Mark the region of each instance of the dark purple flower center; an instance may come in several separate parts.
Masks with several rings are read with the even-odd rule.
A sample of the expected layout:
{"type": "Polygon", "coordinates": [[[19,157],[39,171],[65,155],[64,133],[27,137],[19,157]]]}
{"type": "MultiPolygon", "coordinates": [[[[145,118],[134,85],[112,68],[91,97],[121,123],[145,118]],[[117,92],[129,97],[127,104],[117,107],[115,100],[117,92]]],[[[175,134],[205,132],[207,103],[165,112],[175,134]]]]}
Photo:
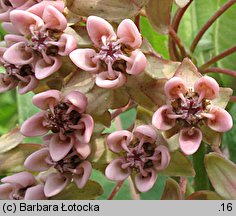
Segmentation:
{"type": "Polygon", "coordinates": [[[54,108],[53,112],[49,110],[48,111],[46,114],[46,120],[48,129],[55,133],[61,132],[66,135],[71,133],[74,132],[75,129],[71,128],[71,126],[76,125],[77,125],[79,121],[81,118],[81,114],[78,112],[74,110],[70,111],[68,111],[70,107],[68,104],[64,103],[61,103],[54,107],[54,108]]]}
{"type": "Polygon", "coordinates": [[[9,0],[5,0],[3,1],[6,6],[12,7],[12,5],[10,1],[9,0]]]}
{"type": "Polygon", "coordinates": [[[28,187],[24,188],[21,188],[14,191],[12,195],[12,199],[15,200],[23,200],[25,196],[25,193],[28,188],[28,187]]]}
{"type": "Polygon", "coordinates": [[[20,80],[20,77],[25,77],[29,75],[33,75],[32,68],[30,65],[17,66],[13,64],[5,64],[4,66],[6,70],[6,74],[10,76],[11,76],[17,80],[20,80]]]}

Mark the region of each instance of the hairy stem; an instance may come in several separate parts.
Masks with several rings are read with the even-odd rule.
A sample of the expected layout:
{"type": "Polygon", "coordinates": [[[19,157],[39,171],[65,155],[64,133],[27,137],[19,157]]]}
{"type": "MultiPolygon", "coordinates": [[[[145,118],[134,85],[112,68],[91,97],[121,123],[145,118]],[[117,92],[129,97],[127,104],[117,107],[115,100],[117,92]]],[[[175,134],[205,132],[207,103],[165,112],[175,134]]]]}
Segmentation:
{"type": "Polygon", "coordinates": [[[207,22],[200,30],[193,41],[191,46],[190,50],[192,53],[194,52],[197,45],[204,34],[218,18],[228,9],[235,3],[236,3],[236,0],[229,0],[229,1],[220,7],[212,16],[207,22]]]}
{"type": "Polygon", "coordinates": [[[213,67],[211,68],[207,68],[203,70],[199,70],[202,74],[211,73],[220,73],[235,77],[236,77],[236,71],[228,69],[222,68],[213,67]]]}
{"type": "Polygon", "coordinates": [[[216,56],[211,59],[201,66],[200,66],[199,70],[201,70],[207,68],[211,65],[220,60],[221,59],[222,59],[234,53],[235,51],[236,53],[236,46],[234,46],[228,49],[216,56]]]}
{"type": "Polygon", "coordinates": [[[204,190],[208,189],[209,185],[209,183],[207,175],[205,168],[204,162],[204,158],[206,151],[205,144],[203,143],[202,142],[198,150],[193,156],[193,163],[196,174],[194,180],[194,187],[195,191],[204,190]]]}
{"type": "Polygon", "coordinates": [[[107,199],[107,200],[111,200],[114,199],[114,198],[122,186],[125,180],[121,181],[119,181],[112,191],[110,195],[107,199]]]}

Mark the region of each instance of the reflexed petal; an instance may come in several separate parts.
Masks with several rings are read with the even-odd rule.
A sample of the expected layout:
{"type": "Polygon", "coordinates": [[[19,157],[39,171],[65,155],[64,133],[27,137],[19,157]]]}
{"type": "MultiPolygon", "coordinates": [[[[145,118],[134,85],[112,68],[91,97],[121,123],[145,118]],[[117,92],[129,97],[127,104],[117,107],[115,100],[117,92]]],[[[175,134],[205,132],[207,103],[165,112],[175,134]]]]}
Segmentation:
{"type": "Polygon", "coordinates": [[[47,110],[49,108],[49,104],[51,104],[55,106],[57,104],[61,101],[62,97],[62,95],[60,91],[56,90],[48,90],[33,96],[33,97],[32,101],[34,105],[43,110],[47,110]]]}
{"type": "Polygon", "coordinates": [[[8,176],[2,179],[1,182],[5,183],[18,184],[24,188],[25,188],[34,184],[35,182],[35,178],[31,173],[27,172],[21,172],[16,174],[15,174],[11,176],[8,176]]]}
{"type": "Polygon", "coordinates": [[[102,41],[101,40],[102,36],[104,36],[110,40],[114,40],[116,39],[116,35],[114,31],[112,26],[107,21],[102,18],[95,16],[89,16],[87,20],[87,24],[86,25],[88,33],[92,41],[96,47],[98,47],[102,45],[102,41]]]}
{"type": "Polygon", "coordinates": [[[47,198],[44,193],[44,185],[40,184],[35,186],[34,186],[27,189],[25,195],[24,200],[43,200],[47,199],[47,198]]]}
{"type": "Polygon", "coordinates": [[[35,75],[38,80],[43,79],[49,76],[55,72],[59,70],[62,64],[61,59],[57,57],[54,57],[50,56],[50,59],[53,61],[49,64],[43,59],[38,60],[35,66],[35,75]]]}
{"type": "Polygon", "coordinates": [[[155,183],[157,179],[157,174],[155,170],[151,169],[148,176],[146,177],[142,176],[139,172],[135,177],[135,182],[137,189],[141,192],[146,192],[150,190],[153,186],[155,183]]]}
{"type": "Polygon", "coordinates": [[[126,130],[122,130],[120,131],[116,131],[107,136],[107,143],[110,150],[116,153],[118,153],[123,150],[122,143],[125,143],[127,147],[129,145],[133,138],[133,134],[130,132],[126,130]]]}
{"type": "Polygon", "coordinates": [[[73,179],[76,184],[80,189],[84,187],[88,180],[92,172],[92,167],[90,163],[91,162],[85,161],[83,162],[77,167],[76,168],[80,174],[77,174],[73,175],[73,179]]]}
{"type": "Polygon", "coordinates": [[[161,158],[159,162],[158,160],[158,163],[155,163],[155,161],[153,161],[155,169],[158,171],[162,170],[168,167],[170,160],[170,156],[169,151],[167,147],[163,145],[159,145],[155,150],[155,151],[154,155],[159,156],[160,154],[161,158]]]}
{"type": "Polygon", "coordinates": [[[213,130],[219,132],[225,132],[231,129],[233,125],[233,121],[231,115],[225,110],[219,107],[214,106],[214,107],[211,108],[210,113],[215,117],[212,119],[208,119],[207,121],[207,125],[213,130]]]}
{"type": "Polygon", "coordinates": [[[40,172],[48,170],[50,167],[50,166],[46,161],[49,157],[49,150],[47,148],[43,148],[33,153],[29,156],[26,159],[24,163],[25,168],[33,171],[37,171],[40,172]]]}
{"type": "Polygon", "coordinates": [[[132,20],[128,19],[124,19],[119,25],[117,31],[117,35],[121,40],[124,44],[128,45],[134,49],[136,49],[140,47],[142,43],[142,38],[140,33],[138,29],[132,20]]]}
{"type": "Polygon", "coordinates": [[[74,144],[74,139],[70,137],[68,137],[64,140],[60,139],[60,135],[59,134],[55,134],[51,139],[51,140],[49,144],[49,149],[50,155],[54,161],[58,161],[64,158],[69,152],[73,146],[74,144]]]}
{"type": "Polygon", "coordinates": [[[172,78],[166,82],[164,89],[166,95],[171,99],[176,99],[181,98],[181,95],[185,94],[187,91],[187,86],[183,79],[182,79],[179,77],[174,77],[172,78]]]}
{"type": "Polygon", "coordinates": [[[151,126],[147,125],[141,125],[139,126],[134,130],[134,134],[139,140],[144,139],[146,143],[147,142],[154,143],[157,139],[157,133],[155,129],[151,126]]]}
{"type": "Polygon", "coordinates": [[[211,100],[216,99],[214,98],[218,97],[220,88],[219,89],[219,85],[214,78],[206,76],[205,76],[200,78],[195,82],[194,86],[194,90],[199,94],[199,101],[200,101],[204,98],[211,100]]]}
{"type": "Polygon", "coordinates": [[[92,59],[96,54],[96,52],[92,49],[79,49],[72,51],[69,56],[73,63],[78,67],[85,71],[92,72],[97,72],[98,70],[98,64],[95,64],[92,60],[92,59]]]}
{"type": "Polygon", "coordinates": [[[41,112],[34,115],[28,119],[22,124],[21,129],[21,133],[25,136],[30,137],[41,136],[47,133],[48,131],[48,130],[43,124],[45,112],[41,112]]]}
{"type": "MultiPolygon", "coordinates": [[[[12,23],[8,22],[4,22],[3,21],[2,26],[6,31],[7,32],[11,34],[17,34],[15,35],[20,34],[19,30],[16,28],[15,27],[12,23]]],[[[0,19],[1,21],[1,17],[0,19]]]]}
{"type": "Polygon", "coordinates": [[[12,187],[11,184],[7,183],[5,184],[1,184],[0,187],[0,200],[8,200],[11,198],[9,197],[12,191],[12,187]]]}
{"type": "Polygon", "coordinates": [[[76,142],[74,145],[75,148],[78,154],[84,159],[86,159],[88,157],[91,152],[91,147],[89,143],[84,143],[76,142]]]}
{"type": "Polygon", "coordinates": [[[35,89],[38,85],[39,81],[33,76],[29,76],[27,77],[29,80],[30,81],[26,83],[24,82],[19,82],[18,86],[19,88],[18,90],[19,94],[24,94],[30,91],[35,89]]]}
{"type": "Polygon", "coordinates": [[[198,149],[201,143],[202,139],[202,133],[200,129],[196,128],[185,128],[180,130],[179,140],[179,144],[181,149],[183,152],[184,153],[188,155],[194,154],[198,149]]]}
{"type": "Polygon", "coordinates": [[[65,98],[65,100],[67,100],[77,108],[79,109],[77,110],[81,113],[85,112],[86,108],[88,103],[87,98],[84,94],[78,91],[73,91],[69,93],[65,98]]]}
{"type": "Polygon", "coordinates": [[[58,173],[51,173],[47,178],[45,183],[44,192],[47,198],[48,197],[54,196],[56,195],[62,191],[71,181],[71,179],[64,176],[58,173]]]}
{"type": "Polygon", "coordinates": [[[153,115],[152,119],[152,123],[157,129],[166,131],[167,130],[172,129],[170,128],[174,127],[176,120],[168,117],[168,114],[173,114],[172,107],[167,105],[163,105],[165,106],[161,106],[153,115]]]}
{"type": "Polygon", "coordinates": [[[133,59],[132,63],[128,62],[127,63],[127,67],[126,71],[128,74],[137,75],[143,72],[145,69],[147,65],[147,60],[144,54],[140,51],[136,51],[132,52],[132,53],[130,58],[133,59]]]}
{"type": "Polygon", "coordinates": [[[23,43],[27,42],[27,39],[25,37],[18,35],[12,34],[8,34],[4,37],[5,43],[6,41],[6,46],[8,47],[12,46],[12,45],[17,43],[20,42],[25,42],[23,43]]]}
{"type": "Polygon", "coordinates": [[[112,89],[121,87],[122,86],[123,86],[126,81],[126,79],[125,75],[120,72],[116,71],[114,71],[117,77],[114,79],[110,79],[108,72],[103,72],[99,73],[96,77],[96,85],[102,88],[112,89]]]}
{"type": "Polygon", "coordinates": [[[12,89],[16,87],[18,83],[18,81],[17,81],[3,73],[0,73],[0,93],[5,92],[12,89]]]}
{"type": "Polygon", "coordinates": [[[59,44],[59,49],[58,54],[62,56],[68,56],[71,52],[77,48],[77,41],[75,37],[71,35],[67,34],[62,34],[58,42],[58,43],[62,43],[65,45],[61,46],[59,44]]]}
{"type": "Polygon", "coordinates": [[[125,162],[124,158],[118,158],[114,160],[110,162],[110,163],[107,167],[105,171],[105,174],[108,179],[115,181],[120,181],[124,180],[129,177],[131,173],[131,169],[129,167],[125,169],[124,169],[121,167],[125,162]]]}

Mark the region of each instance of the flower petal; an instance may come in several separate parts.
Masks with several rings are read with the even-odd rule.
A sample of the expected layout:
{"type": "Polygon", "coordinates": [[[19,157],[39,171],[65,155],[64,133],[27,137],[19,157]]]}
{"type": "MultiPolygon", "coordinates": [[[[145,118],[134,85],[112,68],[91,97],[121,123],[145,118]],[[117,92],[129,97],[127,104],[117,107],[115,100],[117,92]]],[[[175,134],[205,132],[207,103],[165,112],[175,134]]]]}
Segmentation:
{"type": "Polygon", "coordinates": [[[64,176],[58,173],[51,173],[47,178],[45,183],[44,192],[46,196],[47,197],[51,197],[56,195],[62,191],[71,181],[71,179],[64,176]]]}
{"type": "Polygon", "coordinates": [[[30,170],[40,172],[48,170],[50,167],[50,166],[46,161],[49,157],[49,150],[47,148],[43,148],[33,153],[29,156],[26,159],[24,163],[25,168],[30,170]]]}
{"type": "Polygon", "coordinates": [[[6,46],[9,47],[13,45],[14,44],[19,43],[17,42],[22,42],[26,43],[27,41],[27,40],[24,36],[12,34],[9,34],[5,35],[4,39],[6,43],[6,46]]]}
{"type": "Polygon", "coordinates": [[[115,75],[116,73],[116,78],[114,79],[110,79],[108,72],[102,72],[97,75],[95,81],[97,86],[102,87],[100,88],[112,89],[121,87],[126,82],[126,78],[125,75],[118,71],[114,71],[115,75]]]}
{"type": "Polygon", "coordinates": [[[24,94],[30,91],[35,89],[38,85],[39,81],[33,76],[29,76],[27,77],[29,81],[27,82],[19,82],[18,86],[19,88],[18,90],[19,94],[24,94]]]}
{"type": "Polygon", "coordinates": [[[150,190],[153,186],[155,183],[157,179],[157,174],[155,170],[151,169],[148,176],[146,177],[142,176],[141,173],[138,173],[135,177],[135,182],[137,189],[141,192],[146,192],[150,190]]]}
{"type": "Polygon", "coordinates": [[[34,186],[27,189],[25,195],[24,200],[43,200],[47,199],[47,198],[44,193],[44,185],[40,184],[35,186],[34,186]]]}
{"type": "Polygon", "coordinates": [[[3,73],[0,73],[0,93],[5,92],[12,89],[16,87],[18,83],[18,81],[14,80],[15,79],[3,73]]]}
{"type": "Polygon", "coordinates": [[[129,167],[125,169],[124,169],[121,167],[124,162],[125,164],[125,162],[124,158],[118,158],[110,162],[110,164],[106,167],[105,174],[108,179],[115,181],[120,181],[124,180],[129,177],[131,173],[131,169],[129,167]]]}
{"type": "Polygon", "coordinates": [[[144,142],[154,143],[157,139],[157,133],[156,131],[152,126],[148,125],[142,125],[138,126],[134,131],[134,134],[139,140],[144,139],[144,142]]]}
{"type": "Polygon", "coordinates": [[[69,56],[73,63],[78,67],[85,71],[92,72],[96,72],[98,71],[98,67],[99,65],[94,63],[92,60],[92,59],[96,54],[96,52],[92,49],[78,49],[73,51],[72,51],[69,56]]]}
{"type": "Polygon", "coordinates": [[[64,46],[58,45],[59,49],[58,54],[62,56],[68,56],[71,52],[77,48],[77,41],[75,37],[71,35],[67,34],[62,34],[58,42],[58,44],[64,44],[62,45],[64,46]]]}
{"type": "Polygon", "coordinates": [[[44,112],[41,112],[34,115],[28,119],[22,124],[21,129],[21,133],[25,136],[30,137],[41,136],[45,134],[49,131],[43,124],[44,118],[45,118],[44,115],[45,115],[44,112]]]}
{"type": "Polygon", "coordinates": [[[128,19],[124,19],[119,25],[117,31],[117,35],[120,39],[122,43],[128,45],[134,49],[136,49],[140,47],[142,43],[142,38],[140,33],[138,29],[132,20],[128,19]]]}
{"type": "Polygon", "coordinates": [[[102,18],[95,16],[89,16],[87,20],[87,24],[86,25],[88,33],[92,41],[96,47],[100,47],[102,44],[102,40],[101,42],[102,36],[104,36],[110,40],[114,40],[116,39],[116,35],[114,31],[112,26],[107,21],[102,18]]]}
{"type": "Polygon", "coordinates": [[[171,129],[173,127],[174,127],[176,120],[168,117],[168,114],[173,114],[172,107],[167,105],[163,105],[165,106],[161,106],[153,115],[152,119],[152,123],[157,129],[165,131],[171,129]]]}
{"type": "Polygon", "coordinates": [[[1,184],[0,187],[0,200],[9,200],[10,196],[11,193],[13,188],[12,188],[11,184],[7,183],[5,184],[1,184]]]}
{"type": "Polygon", "coordinates": [[[58,104],[62,99],[62,95],[60,91],[56,90],[48,90],[33,96],[33,97],[32,101],[34,105],[43,110],[47,110],[48,109],[50,105],[54,106],[58,104]]]}
{"type": "Polygon", "coordinates": [[[88,180],[92,172],[92,166],[89,161],[85,161],[83,162],[77,167],[76,168],[80,174],[77,174],[73,175],[73,179],[76,184],[79,189],[80,187],[80,189],[84,187],[88,180]]]}
{"type": "Polygon", "coordinates": [[[156,147],[154,155],[157,155],[155,156],[160,157],[160,161],[159,159],[156,164],[155,160],[153,161],[155,169],[155,170],[159,171],[165,169],[169,164],[170,160],[170,156],[169,151],[167,147],[163,145],[160,145],[156,147]]]}
{"type": "Polygon", "coordinates": [[[180,130],[179,140],[179,144],[181,149],[183,152],[184,153],[188,155],[194,154],[198,149],[201,143],[202,139],[202,133],[200,129],[196,128],[185,128],[180,130]]]}
{"type": "Polygon", "coordinates": [[[76,142],[74,145],[75,148],[77,152],[80,156],[82,159],[86,159],[89,155],[91,152],[91,147],[89,143],[84,143],[76,142]]]}
{"type": "MultiPolygon", "coordinates": [[[[15,27],[12,23],[8,22],[4,22],[3,21],[2,26],[6,32],[10,33],[11,34],[16,34],[14,35],[20,34],[19,30],[16,28],[15,27]]],[[[1,21],[1,17],[0,19],[1,21]]]]}
{"type": "Polygon", "coordinates": [[[123,150],[124,150],[122,146],[124,142],[127,147],[133,139],[133,134],[130,132],[126,130],[122,130],[120,131],[116,131],[107,136],[107,143],[110,150],[116,153],[118,153],[123,150]]]}
{"type": "Polygon", "coordinates": [[[87,98],[84,94],[78,91],[73,91],[69,93],[65,98],[65,100],[67,100],[77,108],[78,108],[78,112],[82,113],[85,112],[86,108],[88,103],[87,98]]]}

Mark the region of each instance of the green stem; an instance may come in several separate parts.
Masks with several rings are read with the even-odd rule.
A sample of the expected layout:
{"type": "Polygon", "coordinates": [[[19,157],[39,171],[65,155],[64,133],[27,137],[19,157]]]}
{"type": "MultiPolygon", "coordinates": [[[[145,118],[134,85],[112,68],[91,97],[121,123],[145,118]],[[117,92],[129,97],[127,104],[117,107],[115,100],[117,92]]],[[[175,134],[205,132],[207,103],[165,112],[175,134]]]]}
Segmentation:
{"type": "Polygon", "coordinates": [[[206,153],[206,150],[205,145],[206,144],[202,143],[199,148],[197,152],[193,155],[193,163],[196,174],[194,180],[194,187],[195,191],[203,190],[207,190],[209,186],[209,183],[207,175],[205,168],[204,161],[204,157],[206,153]]]}

